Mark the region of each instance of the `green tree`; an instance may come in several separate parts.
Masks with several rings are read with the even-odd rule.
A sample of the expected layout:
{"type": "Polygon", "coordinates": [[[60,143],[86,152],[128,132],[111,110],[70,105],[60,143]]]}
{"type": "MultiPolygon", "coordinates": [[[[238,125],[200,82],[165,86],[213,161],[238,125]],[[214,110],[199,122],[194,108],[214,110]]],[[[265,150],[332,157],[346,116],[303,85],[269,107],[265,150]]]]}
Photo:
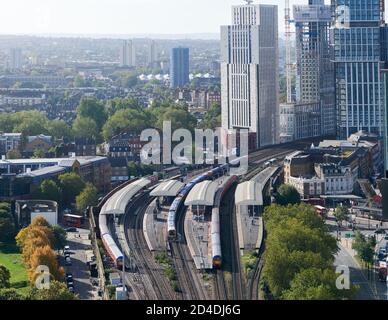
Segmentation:
{"type": "Polygon", "coordinates": [[[352,247],[360,258],[368,267],[372,265],[374,260],[374,256],[376,241],[372,238],[368,239],[359,231],[355,232],[355,236],[354,240],[352,244],[352,247]]]}
{"type": "Polygon", "coordinates": [[[276,203],[280,204],[285,206],[289,204],[296,204],[300,203],[301,199],[300,200],[300,195],[296,188],[290,185],[284,184],[279,187],[279,188],[275,198],[276,198],[276,203]]]}
{"type": "Polygon", "coordinates": [[[40,149],[36,149],[35,148],[32,158],[40,159],[38,158],[44,158],[45,156],[46,155],[44,150],[40,149]]]}
{"type": "Polygon", "coordinates": [[[144,110],[130,109],[122,109],[117,111],[114,115],[110,117],[103,127],[103,136],[106,141],[110,140],[112,137],[121,133],[126,130],[139,131],[149,127],[153,124],[150,120],[150,114],[144,110]]]}
{"type": "Polygon", "coordinates": [[[21,159],[22,157],[21,152],[17,149],[13,149],[9,151],[6,154],[6,159],[21,159]]]}
{"type": "Polygon", "coordinates": [[[26,300],[28,298],[18,293],[16,289],[11,289],[5,288],[7,289],[0,289],[0,301],[22,300],[26,300]]]}
{"type": "Polygon", "coordinates": [[[55,225],[57,226],[52,226],[52,230],[54,235],[54,242],[53,247],[55,250],[59,250],[63,248],[66,244],[67,240],[67,234],[65,228],[64,230],[61,226],[55,225]]]}
{"type": "Polygon", "coordinates": [[[33,300],[48,300],[46,301],[55,300],[78,300],[78,297],[69,291],[67,287],[64,283],[56,281],[51,281],[50,284],[50,288],[48,289],[39,290],[34,287],[30,290],[29,295],[30,299],[33,300]]]}
{"type": "Polygon", "coordinates": [[[286,300],[335,300],[350,299],[354,297],[357,289],[353,286],[348,290],[340,290],[336,288],[336,280],[338,276],[334,272],[333,268],[322,269],[314,268],[308,268],[299,272],[291,282],[290,288],[283,293],[283,298],[286,300]]]}
{"type": "Polygon", "coordinates": [[[72,129],[65,122],[61,120],[55,120],[53,121],[49,121],[47,129],[48,131],[51,136],[58,139],[67,138],[69,139],[73,137],[72,129]]]}
{"type": "Polygon", "coordinates": [[[265,264],[263,270],[263,277],[271,292],[275,298],[281,298],[284,292],[290,289],[291,285],[297,274],[306,269],[311,268],[316,268],[321,270],[332,268],[334,261],[334,256],[338,249],[336,240],[330,233],[323,220],[315,212],[314,207],[304,204],[286,206],[272,205],[265,209],[264,217],[267,233],[266,250],[264,254],[265,264]]]}
{"type": "Polygon", "coordinates": [[[88,118],[94,120],[97,126],[98,131],[101,131],[102,127],[106,121],[107,119],[107,113],[105,109],[105,105],[101,102],[95,98],[83,97],[80,102],[79,106],[77,108],[77,116],[80,118],[88,118]]]}
{"type": "Polygon", "coordinates": [[[96,206],[98,203],[98,190],[91,184],[87,184],[85,188],[83,190],[76,198],[76,206],[78,211],[82,213],[86,210],[88,206],[96,206]]]}
{"type": "Polygon", "coordinates": [[[0,266],[0,289],[9,288],[10,286],[10,276],[11,278],[10,272],[5,266],[1,265],[0,266]]]}
{"type": "Polygon", "coordinates": [[[73,125],[73,130],[75,137],[84,138],[98,138],[99,136],[99,132],[98,127],[95,121],[91,118],[84,117],[80,117],[78,116],[74,122],[73,125]]]}
{"type": "Polygon", "coordinates": [[[204,129],[213,129],[213,130],[221,126],[221,106],[218,104],[213,104],[210,109],[206,112],[203,120],[201,123],[201,128],[204,129]]]}
{"type": "Polygon", "coordinates": [[[342,225],[342,222],[348,220],[349,213],[349,209],[345,206],[338,205],[335,210],[334,212],[334,216],[336,219],[339,225],[342,225]]]}
{"type": "MultiPolygon", "coordinates": [[[[0,217],[0,242],[4,242],[8,241],[14,237],[15,235],[15,226],[13,218],[11,214],[10,214],[6,217],[0,217]]],[[[4,212],[1,214],[4,215],[4,212]]]]}
{"type": "Polygon", "coordinates": [[[62,198],[65,204],[69,205],[73,203],[74,203],[76,196],[78,196],[84,188],[85,187],[85,183],[79,175],[75,173],[67,173],[59,176],[60,187],[62,191],[62,198]]]}
{"type": "Polygon", "coordinates": [[[39,195],[38,195],[41,199],[46,200],[56,201],[57,203],[61,203],[61,191],[56,182],[52,180],[45,180],[40,184],[39,189],[39,195]]]}

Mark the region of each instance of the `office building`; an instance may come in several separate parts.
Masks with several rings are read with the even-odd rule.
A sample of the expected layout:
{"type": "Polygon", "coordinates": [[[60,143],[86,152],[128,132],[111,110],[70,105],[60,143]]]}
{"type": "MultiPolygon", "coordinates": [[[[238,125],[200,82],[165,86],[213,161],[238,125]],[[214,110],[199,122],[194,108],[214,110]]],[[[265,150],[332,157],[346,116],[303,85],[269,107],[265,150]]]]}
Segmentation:
{"type": "Polygon", "coordinates": [[[337,133],[338,138],[345,138],[358,131],[363,130],[383,136],[384,108],[383,84],[381,71],[386,61],[385,42],[386,27],[384,25],[384,2],[376,0],[332,0],[333,14],[333,40],[336,87],[337,133]]]}
{"type": "Polygon", "coordinates": [[[249,1],[247,5],[232,6],[232,24],[221,28],[221,84],[222,106],[222,127],[226,130],[248,129],[250,134],[249,149],[255,149],[263,146],[275,144],[278,140],[279,105],[278,100],[278,10],[277,6],[252,4],[249,1]]]}
{"type": "Polygon", "coordinates": [[[136,51],[135,46],[132,40],[124,40],[122,43],[120,50],[120,66],[123,67],[135,67],[136,65],[136,51]]]}
{"type": "Polygon", "coordinates": [[[336,129],[335,120],[336,116],[335,107],[335,90],[334,65],[332,61],[332,49],[330,45],[330,36],[331,10],[329,5],[324,5],[324,0],[309,0],[308,5],[295,5],[293,8],[293,13],[295,24],[296,50],[296,99],[298,103],[319,103],[320,121],[320,134],[325,135],[334,135],[336,129]]]}
{"type": "Polygon", "coordinates": [[[22,52],[20,48],[12,48],[10,49],[9,64],[9,68],[12,70],[18,70],[22,68],[22,52]]]}
{"type": "Polygon", "coordinates": [[[157,45],[155,41],[154,40],[150,40],[148,44],[148,58],[147,56],[148,62],[148,66],[152,68],[156,66],[158,59],[157,45]]]}
{"type": "Polygon", "coordinates": [[[171,88],[175,88],[184,86],[190,82],[189,75],[189,49],[180,47],[178,48],[174,48],[171,50],[170,69],[170,84],[171,88]]]}

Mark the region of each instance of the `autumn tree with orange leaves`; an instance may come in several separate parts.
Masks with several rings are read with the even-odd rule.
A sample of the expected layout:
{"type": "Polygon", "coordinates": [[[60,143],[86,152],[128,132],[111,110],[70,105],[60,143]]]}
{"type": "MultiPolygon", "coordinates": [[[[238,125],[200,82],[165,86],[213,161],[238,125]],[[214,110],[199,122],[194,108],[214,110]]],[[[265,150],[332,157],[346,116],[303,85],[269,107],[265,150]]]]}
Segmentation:
{"type": "Polygon", "coordinates": [[[57,257],[54,249],[56,241],[53,228],[43,217],[36,217],[31,224],[31,225],[21,230],[16,237],[17,244],[21,249],[24,263],[29,271],[29,278],[32,284],[38,275],[36,272],[37,267],[41,265],[47,266],[49,268],[52,279],[62,281],[64,276],[64,269],[58,265],[57,257]]]}

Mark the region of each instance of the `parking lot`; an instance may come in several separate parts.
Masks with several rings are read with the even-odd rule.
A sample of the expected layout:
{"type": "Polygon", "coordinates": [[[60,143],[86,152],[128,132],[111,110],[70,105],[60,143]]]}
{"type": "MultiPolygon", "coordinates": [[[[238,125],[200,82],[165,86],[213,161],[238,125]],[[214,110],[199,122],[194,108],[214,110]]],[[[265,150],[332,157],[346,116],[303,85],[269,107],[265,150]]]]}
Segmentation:
{"type": "Polygon", "coordinates": [[[81,300],[95,300],[100,299],[98,296],[98,286],[92,285],[90,272],[87,264],[88,256],[92,255],[92,249],[91,242],[89,239],[89,230],[81,229],[77,229],[77,232],[67,232],[67,245],[70,249],[70,264],[65,262],[65,257],[62,256],[63,265],[65,266],[66,274],[71,274],[73,279],[74,287],[74,293],[78,294],[81,300]]]}

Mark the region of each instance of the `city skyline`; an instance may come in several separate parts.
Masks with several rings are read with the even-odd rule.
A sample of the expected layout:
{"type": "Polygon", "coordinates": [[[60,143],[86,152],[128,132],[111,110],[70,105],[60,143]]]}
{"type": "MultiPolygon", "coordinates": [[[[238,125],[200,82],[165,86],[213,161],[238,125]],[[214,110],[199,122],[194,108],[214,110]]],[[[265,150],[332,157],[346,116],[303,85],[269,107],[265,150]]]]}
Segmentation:
{"type": "MultiPolygon", "coordinates": [[[[73,0],[63,1],[31,0],[33,1],[17,0],[3,5],[0,15],[0,34],[75,35],[93,35],[110,36],[123,35],[182,34],[211,34],[215,36],[220,33],[219,26],[228,24],[230,20],[230,6],[245,4],[244,0],[214,0],[210,2],[203,0],[169,0],[162,2],[158,0],[131,0],[130,3],[122,0],[115,0],[111,1],[103,0],[99,1],[98,6],[94,1],[88,0],[80,2],[73,0]],[[172,19],[164,19],[172,12],[180,13],[172,19]],[[201,23],[197,24],[199,18],[201,23]],[[206,10],[203,9],[206,4],[206,10]]],[[[283,17],[284,1],[273,0],[253,2],[259,4],[278,5],[279,29],[280,34],[284,29],[284,21],[283,17]]],[[[304,4],[304,0],[294,0],[289,2],[291,7],[295,4],[304,4]]]]}

